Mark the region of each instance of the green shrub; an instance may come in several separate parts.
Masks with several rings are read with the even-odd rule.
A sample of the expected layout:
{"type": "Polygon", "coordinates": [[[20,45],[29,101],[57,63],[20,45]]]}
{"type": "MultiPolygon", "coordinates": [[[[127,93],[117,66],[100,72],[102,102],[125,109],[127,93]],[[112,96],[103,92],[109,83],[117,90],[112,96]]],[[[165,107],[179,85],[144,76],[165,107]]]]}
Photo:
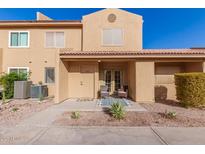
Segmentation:
{"type": "Polygon", "coordinates": [[[73,119],[79,119],[80,117],[80,113],[76,111],[74,112],[72,112],[71,117],[73,119]]]}
{"type": "Polygon", "coordinates": [[[167,112],[169,111],[165,111],[165,113],[164,113],[166,118],[172,119],[176,118],[177,115],[176,112],[172,111],[167,112]]]}
{"type": "Polygon", "coordinates": [[[16,112],[20,109],[16,107],[11,110],[14,112],[16,112]]]}
{"type": "Polygon", "coordinates": [[[175,77],[176,93],[177,99],[183,106],[188,107],[204,107],[205,105],[205,73],[178,73],[174,75],[176,76],[175,77]]]}
{"type": "Polygon", "coordinates": [[[2,75],[1,75],[0,79],[0,83],[3,87],[5,98],[5,99],[9,99],[13,97],[14,93],[14,81],[23,81],[27,80],[28,76],[28,74],[26,73],[22,73],[18,74],[14,72],[7,74],[6,73],[2,75]]]}
{"type": "Polygon", "coordinates": [[[125,117],[125,113],[124,106],[120,105],[122,104],[117,103],[113,103],[111,106],[110,111],[111,115],[116,119],[120,120],[124,118],[125,117]]]}

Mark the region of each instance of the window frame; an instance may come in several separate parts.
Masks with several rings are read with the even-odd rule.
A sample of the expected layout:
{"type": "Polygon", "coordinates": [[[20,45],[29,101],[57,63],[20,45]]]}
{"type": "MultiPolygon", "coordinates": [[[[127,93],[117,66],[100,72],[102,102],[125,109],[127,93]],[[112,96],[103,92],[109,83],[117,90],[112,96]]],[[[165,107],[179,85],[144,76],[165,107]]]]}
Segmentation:
{"type": "Polygon", "coordinates": [[[48,85],[51,84],[55,84],[56,79],[55,76],[56,76],[55,71],[55,67],[45,67],[44,70],[44,83],[48,85]],[[54,81],[51,83],[46,82],[46,69],[52,69],[50,68],[54,69],[54,81]]]}
{"type": "Polygon", "coordinates": [[[123,28],[119,28],[115,27],[117,28],[103,28],[101,31],[101,46],[108,47],[120,47],[124,46],[124,32],[123,28]],[[113,29],[120,29],[122,32],[122,44],[104,44],[103,39],[104,35],[103,31],[104,33],[104,30],[112,30],[113,29]]]}
{"type": "Polygon", "coordinates": [[[9,31],[8,43],[8,47],[11,48],[29,48],[30,46],[30,31],[19,31],[15,30],[16,31],[9,31]],[[28,33],[28,40],[27,38],[28,43],[27,46],[11,46],[11,34],[14,33],[19,33],[20,35],[21,32],[24,33],[28,33]]]}
{"type": "Polygon", "coordinates": [[[65,39],[66,41],[65,31],[46,31],[44,35],[44,48],[49,49],[58,49],[65,48],[65,43],[66,43],[65,39]],[[62,47],[56,47],[56,33],[58,33],[59,32],[64,33],[64,46],[62,47]],[[52,47],[47,47],[46,41],[47,37],[46,38],[46,33],[50,33],[48,32],[54,33],[54,46],[52,47]]]}
{"type": "Polygon", "coordinates": [[[29,67],[8,67],[8,68],[7,72],[10,73],[10,69],[26,69],[28,74],[29,72],[29,67]]]}

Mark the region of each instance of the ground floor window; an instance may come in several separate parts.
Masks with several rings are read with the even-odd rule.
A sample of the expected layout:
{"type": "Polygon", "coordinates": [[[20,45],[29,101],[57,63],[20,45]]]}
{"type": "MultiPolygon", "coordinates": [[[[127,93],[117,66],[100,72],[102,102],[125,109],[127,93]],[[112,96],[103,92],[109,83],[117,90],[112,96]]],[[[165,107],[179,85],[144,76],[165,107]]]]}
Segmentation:
{"type": "Polygon", "coordinates": [[[8,67],[8,73],[13,73],[14,72],[18,74],[23,73],[28,73],[29,72],[29,68],[27,67],[8,67]]]}
{"type": "Polygon", "coordinates": [[[45,83],[54,83],[55,81],[55,68],[53,67],[46,67],[45,70],[45,83]]]}

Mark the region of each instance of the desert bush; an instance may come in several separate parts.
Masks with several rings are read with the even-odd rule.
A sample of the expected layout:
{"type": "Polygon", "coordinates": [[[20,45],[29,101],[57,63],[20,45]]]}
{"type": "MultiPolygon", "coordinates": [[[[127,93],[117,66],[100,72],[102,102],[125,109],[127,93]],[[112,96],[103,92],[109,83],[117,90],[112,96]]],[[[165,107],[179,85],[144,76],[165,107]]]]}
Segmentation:
{"type": "Polygon", "coordinates": [[[117,103],[113,103],[111,106],[110,111],[111,115],[116,119],[120,120],[124,118],[125,117],[125,113],[124,106],[120,105],[122,104],[117,103]]]}
{"type": "Polygon", "coordinates": [[[176,93],[177,99],[183,106],[188,107],[204,107],[205,105],[205,73],[178,73],[174,75],[176,76],[175,77],[176,93]]]}
{"type": "Polygon", "coordinates": [[[169,111],[165,111],[165,117],[171,119],[177,118],[175,117],[177,116],[176,112],[172,111],[167,112],[169,111]]]}
{"type": "Polygon", "coordinates": [[[20,109],[16,107],[14,108],[12,108],[13,113],[14,112],[16,112],[20,109]]]}
{"type": "Polygon", "coordinates": [[[80,113],[76,111],[74,112],[72,112],[71,117],[73,119],[79,119],[80,117],[80,113]]]}
{"type": "Polygon", "coordinates": [[[23,81],[27,80],[28,76],[27,73],[22,73],[18,74],[14,72],[7,74],[6,73],[2,75],[1,75],[0,79],[0,83],[3,87],[3,94],[5,97],[5,99],[9,99],[13,97],[14,93],[14,81],[23,81]]]}

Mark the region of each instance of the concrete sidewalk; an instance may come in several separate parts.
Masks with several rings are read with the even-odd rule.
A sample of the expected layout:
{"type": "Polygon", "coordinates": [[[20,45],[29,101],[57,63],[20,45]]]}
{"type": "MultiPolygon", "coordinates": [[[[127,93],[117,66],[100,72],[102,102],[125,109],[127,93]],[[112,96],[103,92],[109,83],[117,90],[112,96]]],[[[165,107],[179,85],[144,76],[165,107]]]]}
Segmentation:
{"type": "Polygon", "coordinates": [[[48,127],[32,126],[15,126],[17,127],[7,128],[0,127],[0,144],[66,144],[89,145],[141,145],[146,145],[177,144],[205,144],[205,128],[194,128],[160,127],[62,127],[52,126],[48,127]]]}
{"type": "MultiPolygon", "coordinates": [[[[32,116],[27,118],[20,122],[17,126],[11,127],[4,127],[0,126],[0,144],[84,144],[100,144],[111,145],[115,144],[120,145],[129,144],[133,145],[144,144],[149,145],[158,144],[205,144],[205,128],[185,128],[177,127],[179,128],[165,127],[70,127],[72,126],[65,127],[57,126],[53,125],[53,121],[57,119],[61,114],[69,109],[72,111],[78,110],[78,104],[74,101],[69,101],[71,102],[66,102],[52,106],[47,109],[40,112],[36,113],[32,116]]],[[[88,108],[82,108],[85,110],[91,109],[96,106],[93,102],[89,106],[85,106],[88,104],[81,104],[82,106],[88,108]]],[[[135,107],[141,112],[143,108],[137,106],[135,107]]]]}

